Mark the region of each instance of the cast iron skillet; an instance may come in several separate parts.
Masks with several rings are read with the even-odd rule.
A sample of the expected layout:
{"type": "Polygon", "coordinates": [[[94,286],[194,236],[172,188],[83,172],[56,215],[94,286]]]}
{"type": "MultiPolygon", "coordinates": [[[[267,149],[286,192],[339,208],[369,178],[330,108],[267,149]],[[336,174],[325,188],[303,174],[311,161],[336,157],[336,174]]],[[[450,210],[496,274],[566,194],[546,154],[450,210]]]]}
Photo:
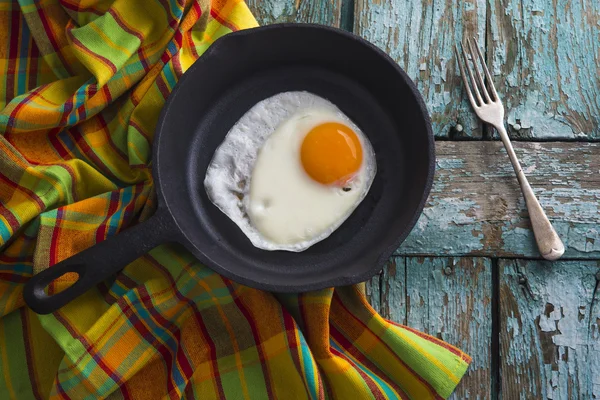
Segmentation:
{"type": "Polygon", "coordinates": [[[385,53],[361,38],[337,29],[313,25],[281,24],[240,31],[218,39],[181,78],[163,108],[155,134],[153,169],[158,200],[158,209],[151,218],[37,274],[25,285],[24,300],[35,312],[43,314],[53,312],[158,245],[170,241],[180,242],[202,262],[217,272],[244,285],[275,292],[300,292],[361,282],[374,275],[409,233],[421,212],[430,189],[434,171],[434,142],[429,117],[421,97],[411,80],[385,53]],[[209,201],[203,186],[205,173],[215,150],[234,123],[258,101],[281,92],[299,90],[309,91],[330,100],[355,122],[369,138],[376,152],[377,174],[368,195],[347,221],[328,238],[303,252],[266,251],[255,248],[235,224],[209,201]],[[68,272],[76,272],[80,276],[74,284],[60,293],[48,296],[44,289],[51,281],[68,272]]]}

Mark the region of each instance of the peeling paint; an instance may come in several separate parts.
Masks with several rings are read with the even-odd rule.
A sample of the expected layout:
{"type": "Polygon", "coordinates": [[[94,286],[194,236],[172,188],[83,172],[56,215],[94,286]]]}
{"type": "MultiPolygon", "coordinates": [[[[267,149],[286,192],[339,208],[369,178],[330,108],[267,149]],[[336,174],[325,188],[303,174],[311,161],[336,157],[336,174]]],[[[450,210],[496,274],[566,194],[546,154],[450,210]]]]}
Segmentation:
{"type": "Polygon", "coordinates": [[[597,78],[600,58],[600,27],[592,21],[600,15],[600,2],[593,0],[570,2],[539,0],[488,0],[490,45],[487,49],[493,64],[494,81],[507,109],[508,124],[514,136],[536,138],[586,138],[591,139],[600,137],[600,82],[597,78]]]}
{"type": "Polygon", "coordinates": [[[437,137],[447,137],[458,122],[464,129],[455,131],[457,136],[474,137],[482,137],[481,124],[473,112],[464,94],[454,55],[454,44],[463,41],[463,35],[476,36],[482,48],[484,44],[486,20],[486,0],[428,2],[396,0],[375,2],[357,0],[356,4],[355,23],[355,32],[383,49],[400,65],[415,82],[424,99],[431,114],[434,132],[437,137]]]}
{"type": "MultiPolygon", "coordinates": [[[[438,142],[436,146],[437,158],[436,179],[428,202],[414,229],[398,251],[398,255],[425,254],[448,255],[476,255],[530,257],[539,257],[535,241],[528,218],[524,200],[510,164],[501,143],[493,142],[438,142]]],[[[566,257],[591,258],[600,258],[600,173],[600,143],[515,143],[515,148],[537,196],[567,248],[566,257]]]]}
{"type": "Polygon", "coordinates": [[[550,263],[541,261],[513,260],[499,260],[501,293],[508,295],[502,300],[501,321],[505,335],[501,331],[502,389],[504,393],[520,394],[520,398],[530,398],[530,393],[536,393],[535,398],[552,399],[596,399],[600,393],[600,336],[595,334],[600,323],[600,311],[596,275],[600,270],[600,261],[567,261],[550,263]],[[535,296],[535,301],[523,291],[522,278],[526,281],[535,296]],[[520,325],[522,329],[516,332],[514,327],[520,325]]]}
{"type": "Polygon", "coordinates": [[[275,0],[246,0],[246,2],[256,18],[260,25],[285,22],[300,22],[321,24],[333,26],[340,26],[340,13],[342,0],[320,1],[275,0]]]}

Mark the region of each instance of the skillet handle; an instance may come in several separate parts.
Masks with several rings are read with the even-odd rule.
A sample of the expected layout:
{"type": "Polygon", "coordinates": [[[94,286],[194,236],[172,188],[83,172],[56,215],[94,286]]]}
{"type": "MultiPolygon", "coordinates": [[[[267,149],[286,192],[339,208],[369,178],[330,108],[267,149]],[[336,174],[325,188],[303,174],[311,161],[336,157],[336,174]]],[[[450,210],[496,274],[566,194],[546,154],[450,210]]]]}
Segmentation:
{"type": "Polygon", "coordinates": [[[105,240],[67,259],[60,262],[33,276],[25,285],[23,294],[26,304],[35,312],[39,314],[48,314],[55,311],[120,270],[158,245],[174,240],[177,235],[177,229],[172,218],[166,210],[160,208],[154,215],[147,220],[105,240]],[[79,275],[77,280],[71,286],[56,294],[49,296],[44,290],[49,283],[69,272],[75,272],[79,275]]]}

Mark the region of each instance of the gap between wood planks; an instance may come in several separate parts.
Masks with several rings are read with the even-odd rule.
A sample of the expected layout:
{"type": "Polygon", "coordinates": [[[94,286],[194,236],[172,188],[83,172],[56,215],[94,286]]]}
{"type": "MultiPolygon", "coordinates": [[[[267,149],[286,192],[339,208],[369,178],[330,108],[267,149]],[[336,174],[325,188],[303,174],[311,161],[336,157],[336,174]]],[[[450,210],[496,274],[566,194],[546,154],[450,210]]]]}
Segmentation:
{"type": "Polygon", "coordinates": [[[491,302],[492,313],[491,336],[491,341],[490,345],[491,349],[491,369],[490,373],[491,381],[491,395],[493,400],[498,400],[501,386],[500,347],[500,337],[501,333],[500,320],[500,272],[497,258],[493,258],[491,261],[492,265],[492,281],[491,302]]]}
{"type": "Polygon", "coordinates": [[[560,261],[551,264],[542,260],[508,260],[500,258],[464,257],[394,257],[387,264],[382,272],[370,281],[367,290],[372,305],[384,317],[426,332],[459,347],[473,357],[473,364],[452,398],[586,398],[591,398],[599,393],[600,361],[600,261],[593,260],[572,262],[560,261]]]}

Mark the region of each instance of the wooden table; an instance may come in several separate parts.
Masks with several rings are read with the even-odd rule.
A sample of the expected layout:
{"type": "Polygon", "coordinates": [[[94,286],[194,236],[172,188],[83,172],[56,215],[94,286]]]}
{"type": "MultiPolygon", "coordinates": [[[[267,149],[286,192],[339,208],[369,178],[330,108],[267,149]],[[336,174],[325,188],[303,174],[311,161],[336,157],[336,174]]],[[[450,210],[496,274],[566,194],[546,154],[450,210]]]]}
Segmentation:
{"type": "Polygon", "coordinates": [[[437,138],[437,169],[434,187],[417,226],[380,275],[366,286],[372,305],[387,318],[427,332],[462,348],[473,356],[473,364],[453,398],[554,399],[599,399],[600,391],[600,0],[247,0],[260,24],[280,22],[309,22],[337,26],[360,35],[387,51],[416,82],[428,105],[437,138]],[[550,263],[539,259],[523,200],[507,156],[495,134],[476,118],[464,96],[452,47],[468,36],[476,38],[493,68],[494,80],[507,108],[508,128],[531,184],[568,249],[562,261],[550,263]]]}

